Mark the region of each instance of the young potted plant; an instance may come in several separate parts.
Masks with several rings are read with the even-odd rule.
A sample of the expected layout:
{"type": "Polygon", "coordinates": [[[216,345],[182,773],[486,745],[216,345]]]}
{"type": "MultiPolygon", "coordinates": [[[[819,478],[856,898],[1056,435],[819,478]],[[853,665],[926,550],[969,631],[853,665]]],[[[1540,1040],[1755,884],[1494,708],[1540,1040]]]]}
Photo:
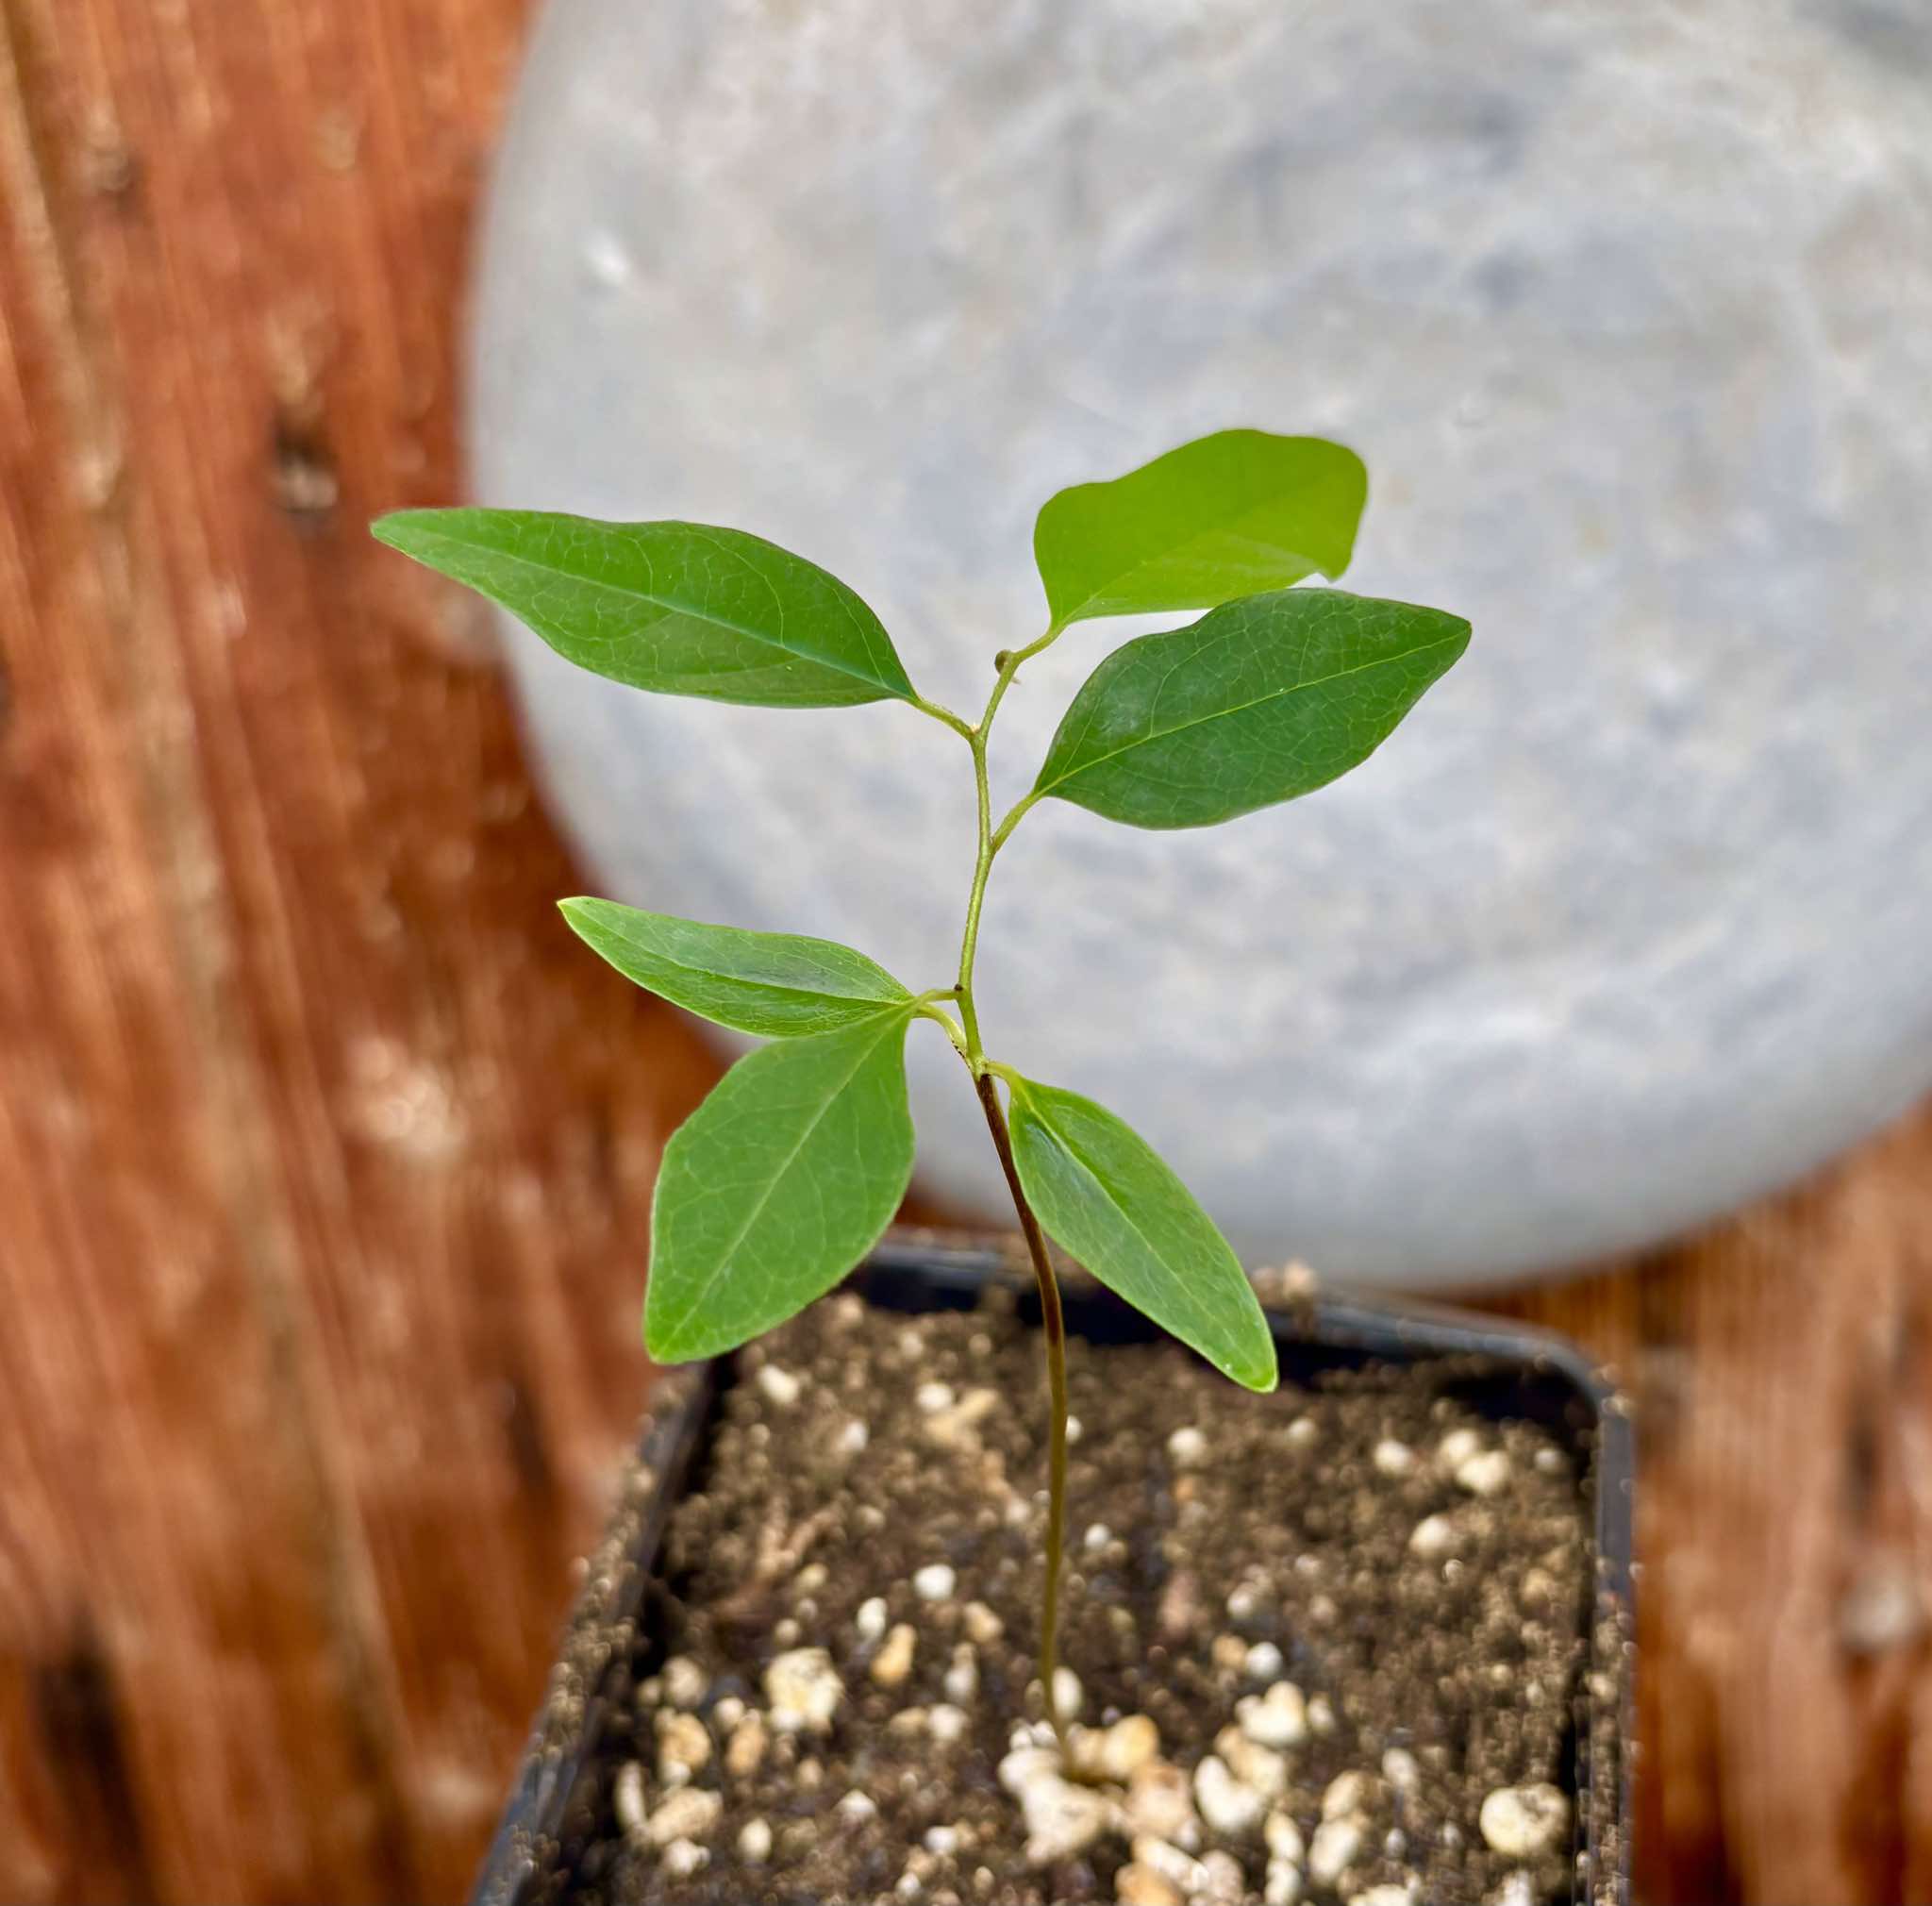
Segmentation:
{"type": "Polygon", "coordinates": [[[1443,611],[1299,584],[1345,570],[1367,489],[1360,460],[1336,443],[1235,429],[1192,442],[1118,479],[1063,491],[1041,509],[1034,540],[1049,616],[1037,639],[998,652],[985,709],[972,721],[919,694],[880,622],[846,585],[798,557],[736,529],[488,510],[405,510],[375,534],[513,611],[568,659],[639,689],[776,707],[827,709],[894,698],[967,746],[978,824],[958,963],[943,984],[910,986],[848,946],[569,899],[571,927],[639,985],[766,1044],[741,1059],[666,1146],[654,1202],[644,1336],[654,1357],[698,1372],[662,1393],[625,1511],[598,1558],[482,1895],[645,1900],[1242,1901],[1548,1900],[1617,1896],[1626,1866],[1621,1754],[1628,1611],[1627,1447],[1600,1387],[1560,1345],[1307,1300],[1271,1316],[1214,1225],[1152,1149],[1114,1114],[989,1052],[974,981],[983,900],[1000,849],[1043,799],[1142,828],[1208,827],[1311,792],[1364,760],[1466,648],[1469,625],[1443,611]],[[878,1250],[913,1169],[903,1045],[924,1024],[957,1049],[1009,1187],[1032,1285],[1024,1298],[987,1254],[878,1250]],[[995,815],[987,740],[1019,670],[1084,620],[1195,610],[1199,619],[1118,647],[1078,690],[1026,794],[995,815]],[[1048,1379],[1043,1432],[1018,1395],[1040,1359],[1048,1379]],[[1103,1288],[1063,1283],[1049,1236],[1103,1288]]]}

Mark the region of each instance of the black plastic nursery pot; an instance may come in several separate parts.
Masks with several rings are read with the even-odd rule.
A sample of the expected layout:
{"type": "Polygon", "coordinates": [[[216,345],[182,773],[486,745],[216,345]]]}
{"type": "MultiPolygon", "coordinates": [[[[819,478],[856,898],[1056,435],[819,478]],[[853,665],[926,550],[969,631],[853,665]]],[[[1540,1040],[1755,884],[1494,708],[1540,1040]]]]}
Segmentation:
{"type": "MultiPolygon", "coordinates": [[[[1284,1382],[1312,1390],[1343,1373],[1426,1364],[1458,1406],[1494,1423],[1533,1423],[1567,1453],[1593,1540],[1593,1604],[1581,1617],[1588,1635],[1562,1751],[1572,1809],[1574,1906],[1628,1906],[1635,1623],[1632,1583],[1633,1438],[1627,1412],[1612,1386],[1573,1344],[1554,1334],[1431,1305],[1318,1293],[1270,1312],[1284,1382]]],[[[551,1686],[472,1896],[474,1906],[540,1906],[559,1898],[609,1806],[593,1779],[598,1742],[636,1683],[635,1663],[650,1652],[667,1523],[700,1465],[726,1392],[740,1379],[737,1359],[723,1358],[662,1379],[622,1504],[588,1574],[551,1686]]],[[[993,1284],[1010,1287],[1022,1319],[1038,1328],[1038,1310],[1024,1264],[994,1245],[938,1240],[923,1234],[891,1238],[844,1286],[879,1310],[909,1313],[971,1310],[993,1284]]],[[[1154,1328],[1090,1279],[1075,1275],[1064,1283],[1066,1321],[1076,1350],[1148,1342],[1154,1328]]]]}

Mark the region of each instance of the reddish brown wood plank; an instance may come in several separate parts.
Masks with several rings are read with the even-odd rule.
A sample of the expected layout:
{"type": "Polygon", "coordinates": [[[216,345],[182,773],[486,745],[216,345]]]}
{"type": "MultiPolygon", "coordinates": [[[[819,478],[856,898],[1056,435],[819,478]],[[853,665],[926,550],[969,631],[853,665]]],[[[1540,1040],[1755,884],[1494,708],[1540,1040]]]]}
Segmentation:
{"type": "Polygon", "coordinates": [[[1636,1399],[1639,1423],[1642,1779],[1639,1846],[1641,1898],[1664,1906],[1735,1899],[1851,1906],[1932,1898],[1932,1108],[1807,1185],[1649,1262],[1578,1285],[1536,1292],[1507,1307],[1578,1336],[1618,1365],[1636,1399]]]}
{"type": "Polygon", "coordinates": [[[0,899],[0,1210],[7,1213],[0,1410],[8,1481],[0,1580],[8,1744],[0,1866],[32,1897],[403,1898],[459,1892],[512,1760],[579,1548],[644,1385],[635,1326],[645,1203],[659,1132],[701,1087],[708,1063],[687,1032],[575,958],[550,903],[575,883],[533,806],[499,685],[439,630],[449,609],[367,542],[364,519],[386,503],[454,491],[452,368],[466,222],[522,12],[516,5],[23,5],[8,4],[4,76],[7,513],[0,578],[9,717],[0,746],[6,847],[0,899]]]}

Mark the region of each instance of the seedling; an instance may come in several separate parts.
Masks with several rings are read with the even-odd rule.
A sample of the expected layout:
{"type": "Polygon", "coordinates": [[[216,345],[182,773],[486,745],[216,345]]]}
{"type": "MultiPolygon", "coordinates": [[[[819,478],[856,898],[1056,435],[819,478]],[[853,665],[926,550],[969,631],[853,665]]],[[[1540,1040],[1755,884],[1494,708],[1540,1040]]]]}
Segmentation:
{"type": "Polygon", "coordinates": [[[1119,478],[1061,491],[1039,512],[1034,548],[1049,608],[1043,633],[998,654],[989,699],[974,723],[917,692],[881,622],[849,587],[811,563],[746,532],[677,522],[609,523],[555,513],[472,509],[397,511],[374,526],[378,538],[498,602],[576,664],[639,689],[749,705],[820,710],[897,699],[966,743],[977,794],[977,837],[957,970],[950,984],[914,991],[858,951],[824,940],[702,924],[585,897],[561,902],[568,923],[605,959],[640,985],[711,1021],[771,1041],[740,1060],[666,1145],[653,1204],[644,1340],[654,1359],[677,1363],[729,1351],[794,1314],[838,1283],[876,1244],[907,1192],[914,1159],[903,1046],[915,1021],[936,1023],[958,1053],[977,1095],[1038,1279],[1052,1416],[1039,1674],[1048,1714],[1065,1749],[1055,1676],[1067,1466],[1066,1336],[1046,1233],[1132,1305],[1242,1386],[1267,1392],[1277,1382],[1274,1345],[1254,1292],[1228,1245],[1171,1169],[1121,1119],[1077,1093],[1040,1083],[987,1053],[974,978],[983,903],[994,860],[1031,810],[1051,798],[1145,829],[1208,827],[1312,792],[1362,761],[1466,648],[1469,624],[1443,611],[1296,584],[1347,568],[1367,488],[1356,455],[1328,442],[1233,429],[1190,443],[1119,478]],[[1031,788],[994,823],[988,737],[1019,670],[1076,623],[1110,615],[1206,610],[1187,627],[1132,639],[1098,664],[1069,706],[1031,788]]]}

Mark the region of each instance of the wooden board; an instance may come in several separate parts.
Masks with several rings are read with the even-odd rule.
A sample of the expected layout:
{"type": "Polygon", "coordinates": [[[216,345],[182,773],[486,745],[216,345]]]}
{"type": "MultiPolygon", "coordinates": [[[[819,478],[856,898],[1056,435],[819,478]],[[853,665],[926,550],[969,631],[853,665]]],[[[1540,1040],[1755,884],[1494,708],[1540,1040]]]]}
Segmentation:
{"type": "MultiPolygon", "coordinates": [[[[648,1191],[661,1138],[703,1091],[713,1063],[689,1030],[579,955],[550,906],[577,883],[534,801],[483,624],[465,603],[372,546],[361,526],[378,509],[456,493],[455,398],[465,242],[525,12],[521,0],[0,0],[0,1870],[9,1900],[396,1900],[458,1897],[489,1828],[610,1470],[648,1379],[634,1329],[648,1191]]],[[[1808,1190],[1655,1262],[1513,1303],[1616,1358],[1642,1408],[1646,1756],[1641,1864],[1651,1900],[1843,1901],[1932,1897],[1926,1307],[1932,1285],[1932,1117],[1920,1117],[1808,1190]]]]}
{"type": "Polygon", "coordinates": [[[452,492],[454,360],[467,227],[522,22],[517,5],[8,0],[1,54],[0,636],[8,691],[0,750],[0,1866],[8,1898],[430,1900],[461,1891],[521,1737],[569,1580],[645,1380],[634,1318],[648,1189],[665,1120],[702,1091],[707,1062],[689,1034],[579,958],[551,909],[571,873],[537,811],[478,625],[367,539],[373,510],[452,492]]]}
{"type": "Polygon", "coordinates": [[[1635,1400],[1639,1429],[1640,1695],[1639,1874],[1642,1899],[1693,1906],[1739,1899],[1776,1906],[1886,1906],[1932,1898],[1932,1107],[1804,1187],[1644,1263],[1495,1306],[1571,1332],[1616,1365],[1635,1400]]]}

